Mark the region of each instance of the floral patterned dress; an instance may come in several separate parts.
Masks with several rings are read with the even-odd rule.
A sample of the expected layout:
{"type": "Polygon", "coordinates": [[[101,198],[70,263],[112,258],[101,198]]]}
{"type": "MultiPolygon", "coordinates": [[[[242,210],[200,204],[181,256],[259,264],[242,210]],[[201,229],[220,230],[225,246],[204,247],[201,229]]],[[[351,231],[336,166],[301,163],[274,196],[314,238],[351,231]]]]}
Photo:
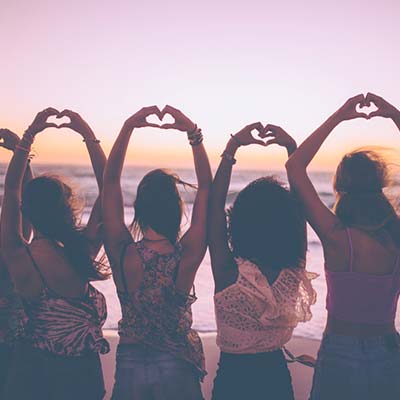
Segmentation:
{"type": "Polygon", "coordinates": [[[204,356],[201,340],[196,331],[191,328],[192,322],[191,306],[196,299],[196,295],[182,295],[175,290],[175,281],[181,256],[181,247],[178,243],[173,252],[165,255],[156,252],[148,248],[142,242],[126,243],[121,259],[123,259],[126,248],[130,245],[135,246],[144,267],[144,276],[139,289],[132,293],[128,292],[124,271],[121,264],[121,272],[124,288],[124,292],[118,291],[122,312],[122,318],[119,324],[119,335],[153,347],[159,350],[167,352],[190,363],[195,366],[201,379],[206,375],[204,356]]]}

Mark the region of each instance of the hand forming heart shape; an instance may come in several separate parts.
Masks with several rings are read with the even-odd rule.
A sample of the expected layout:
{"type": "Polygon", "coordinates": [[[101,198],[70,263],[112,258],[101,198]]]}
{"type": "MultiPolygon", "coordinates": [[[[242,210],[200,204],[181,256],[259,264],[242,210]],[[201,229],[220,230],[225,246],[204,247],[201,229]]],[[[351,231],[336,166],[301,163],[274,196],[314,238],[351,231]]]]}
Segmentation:
{"type": "Polygon", "coordinates": [[[155,127],[163,129],[174,129],[189,132],[196,128],[196,125],[186,116],[179,110],[167,104],[161,112],[157,106],[145,107],[131,117],[127,120],[128,126],[135,127],[155,127]],[[158,121],[153,119],[158,116],[158,121]],[[168,120],[164,122],[166,116],[168,120]],[[159,122],[163,122],[161,126],[159,122]]]}
{"type": "Polygon", "coordinates": [[[358,103],[355,108],[357,113],[364,114],[368,117],[366,118],[369,119],[374,116],[373,112],[374,114],[378,109],[378,108],[375,104],[371,102],[367,104],[365,100],[364,101],[363,103],[358,103]]]}
{"type": "Polygon", "coordinates": [[[58,113],[60,114],[49,116],[46,122],[56,125],[54,127],[59,129],[65,127],[67,127],[67,125],[71,124],[71,118],[66,116],[67,115],[61,115],[61,113],[58,113]]]}
{"type": "Polygon", "coordinates": [[[156,113],[148,115],[146,118],[146,122],[150,124],[159,126],[160,128],[165,124],[175,124],[175,120],[170,113],[162,113],[162,111],[161,110],[160,114],[156,114],[156,113]]]}
{"type": "Polygon", "coordinates": [[[340,121],[349,120],[357,118],[361,118],[370,119],[377,116],[387,118],[394,118],[399,116],[399,111],[393,106],[381,97],[378,96],[372,93],[367,93],[367,95],[360,94],[349,99],[345,103],[336,113],[340,121]]]}

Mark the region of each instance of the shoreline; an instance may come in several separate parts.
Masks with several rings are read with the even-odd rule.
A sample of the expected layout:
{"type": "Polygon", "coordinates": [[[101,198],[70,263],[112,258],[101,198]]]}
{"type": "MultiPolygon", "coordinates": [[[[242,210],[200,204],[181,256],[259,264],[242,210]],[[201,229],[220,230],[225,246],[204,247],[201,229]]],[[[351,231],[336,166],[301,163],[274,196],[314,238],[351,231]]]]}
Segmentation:
{"type": "MultiPolygon", "coordinates": [[[[208,373],[202,384],[202,391],[205,400],[210,400],[213,383],[215,377],[219,355],[219,350],[216,344],[216,332],[202,332],[198,331],[202,341],[206,360],[206,369],[208,373]]],[[[117,346],[119,338],[118,334],[116,330],[104,329],[104,336],[110,343],[110,353],[101,356],[106,392],[105,400],[109,400],[111,397],[114,380],[116,346],[117,346]]],[[[291,375],[296,400],[308,400],[312,382],[313,369],[297,363],[288,364],[291,375]]],[[[320,344],[320,340],[310,338],[306,338],[296,335],[288,342],[287,346],[291,352],[295,355],[307,354],[316,357],[318,349],[320,344]]]]}

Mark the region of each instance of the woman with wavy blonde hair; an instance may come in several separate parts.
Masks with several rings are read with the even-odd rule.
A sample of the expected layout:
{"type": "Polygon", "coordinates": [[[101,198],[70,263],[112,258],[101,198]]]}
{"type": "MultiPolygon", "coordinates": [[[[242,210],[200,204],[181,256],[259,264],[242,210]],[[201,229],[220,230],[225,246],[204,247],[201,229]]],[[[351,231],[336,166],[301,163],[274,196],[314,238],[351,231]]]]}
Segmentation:
{"type": "Polygon", "coordinates": [[[400,290],[400,222],[398,214],[385,193],[385,189],[390,188],[388,163],[377,151],[360,149],[345,155],[337,168],[334,180],[334,190],[336,194],[336,202],[333,211],[326,207],[319,197],[307,174],[306,168],[332,130],[343,121],[359,118],[367,119],[378,116],[392,119],[400,130],[400,112],[381,97],[368,93],[366,97],[361,94],[350,99],[323,124],[303,142],[286,163],[289,180],[303,204],[307,219],[321,240],[324,252],[326,281],[328,290],[326,305],[328,318],[315,369],[311,399],[365,399],[391,399],[400,398],[400,386],[398,376],[400,372],[400,341],[395,326],[396,309],[400,290]],[[379,108],[369,115],[356,111],[357,106],[368,106],[373,103],[379,108]]]}

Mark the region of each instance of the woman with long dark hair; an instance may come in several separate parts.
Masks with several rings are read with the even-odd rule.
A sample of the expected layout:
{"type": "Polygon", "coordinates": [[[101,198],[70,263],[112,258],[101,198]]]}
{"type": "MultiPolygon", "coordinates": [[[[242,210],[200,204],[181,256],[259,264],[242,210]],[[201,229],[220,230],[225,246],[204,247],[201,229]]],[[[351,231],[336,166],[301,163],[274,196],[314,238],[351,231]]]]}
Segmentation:
{"type": "Polygon", "coordinates": [[[24,335],[17,345],[4,395],[5,399],[68,399],[77,398],[103,399],[104,387],[99,354],[108,352],[108,344],[102,335],[101,329],[106,317],[105,297],[88,282],[105,278],[105,274],[94,260],[101,245],[99,226],[101,219],[100,200],[96,202],[86,227],[81,227],[78,218],[79,209],[72,189],[60,178],[50,175],[44,175],[33,179],[22,188],[22,182],[32,144],[37,134],[47,128],[57,126],[46,121],[50,116],[69,117],[71,121],[59,127],[70,127],[82,135],[90,156],[100,191],[102,186],[102,174],[106,159],[97,139],[91,129],[77,113],[67,110],[60,113],[51,107],[38,114],[17,145],[6,174],[4,199],[2,206],[0,235],[3,259],[19,296],[22,300],[27,319],[24,335]],[[34,233],[32,242],[25,241],[20,223],[23,217],[30,221],[34,233]]]}
{"type": "Polygon", "coordinates": [[[394,324],[400,288],[400,221],[396,211],[383,189],[391,187],[389,165],[379,151],[372,149],[359,149],[346,154],[338,165],[334,179],[334,189],[336,200],[333,211],[322,202],[308,176],[306,169],[332,130],[343,121],[379,116],[392,119],[400,130],[400,111],[378,96],[370,93],[365,97],[361,94],[350,99],[302,143],[286,164],[289,180],[303,204],[307,219],[321,240],[325,259],[325,270],[328,292],[326,305],[328,318],[315,369],[311,399],[343,399],[400,399],[400,340],[394,324]],[[357,106],[363,107],[375,103],[378,110],[368,115],[356,110],[357,106]]]}
{"type": "Polygon", "coordinates": [[[271,176],[261,177],[250,183],[239,192],[226,216],[225,205],[236,151],[243,146],[254,144],[265,146],[275,143],[286,148],[289,155],[296,149],[296,143],[282,128],[272,125],[264,126],[258,122],[247,126],[231,137],[225,149],[212,186],[209,215],[209,246],[215,285],[214,301],[217,326],[217,343],[221,351],[217,375],[215,379],[212,398],[216,400],[262,399],[287,400],[294,399],[290,375],[282,348],[290,339],[294,329],[300,321],[308,321],[311,317],[310,307],[317,299],[310,282],[314,275],[305,270],[307,239],[302,209],[293,193],[271,176]],[[252,131],[258,131],[260,138],[271,137],[267,142],[252,136],[252,131]]]}
{"type": "Polygon", "coordinates": [[[191,305],[196,299],[195,294],[190,294],[196,272],[204,256],[207,247],[206,226],[208,198],[211,181],[211,172],[200,129],[180,111],[167,105],[161,113],[157,106],[143,108],[126,121],[111,151],[104,175],[104,187],[102,203],[105,228],[105,242],[122,310],[122,318],[119,324],[120,340],[117,351],[117,361],[113,400],[144,399],[177,399],[194,400],[201,399],[200,379],[205,375],[202,345],[198,334],[191,328],[192,322],[191,305]],[[187,132],[193,155],[198,186],[193,208],[190,228],[181,236],[181,222],[183,211],[183,203],[177,187],[182,182],[177,175],[163,169],[154,170],[145,175],[139,184],[134,205],[133,233],[126,227],[124,217],[124,205],[121,186],[121,174],[130,136],[138,128],[157,125],[148,123],[145,118],[155,113],[161,120],[165,114],[170,114],[175,120],[173,124],[165,124],[160,127],[187,132]]]}
{"type": "MultiPolygon", "coordinates": [[[[0,246],[0,398],[2,398],[3,388],[8,376],[8,372],[10,368],[12,360],[14,345],[22,333],[24,320],[22,305],[14,289],[14,287],[4,262],[1,257],[1,243],[0,246]]],[[[0,137],[1,141],[0,146],[10,151],[14,152],[20,140],[19,136],[7,129],[0,129],[0,137]]],[[[22,223],[23,234],[25,239],[29,241],[31,234],[31,227],[26,218],[23,218],[22,223]]],[[[32,179],[32,171],[28,162],[23,179],[23,186],[32,179]]]]}

